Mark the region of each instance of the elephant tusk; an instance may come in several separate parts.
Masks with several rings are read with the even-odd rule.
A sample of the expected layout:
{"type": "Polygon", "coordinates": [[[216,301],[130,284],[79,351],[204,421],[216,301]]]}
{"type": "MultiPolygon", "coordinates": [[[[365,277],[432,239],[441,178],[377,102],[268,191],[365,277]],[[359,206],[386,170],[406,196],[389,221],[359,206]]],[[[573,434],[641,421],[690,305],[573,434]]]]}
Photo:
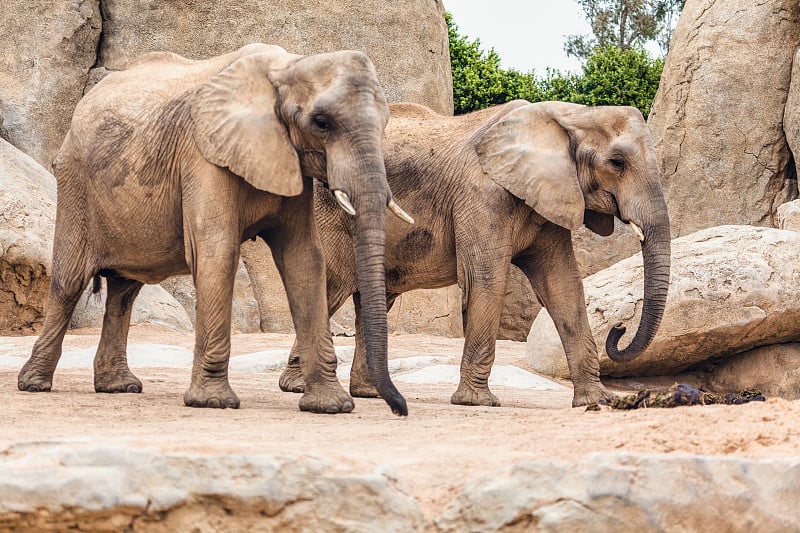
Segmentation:
{"type": "Polygon", "coordinates": [[[629,226],[630,226],[633,232],[638,238],[640,242],[644,242],[645,238],[642,229],[637,225],[633,222],[629,222],[629,226]]]}
{"type": "Polygon", "coordinates": [[[349,196],[344,191],[340,190],[334,190],[333,192],[336,199],[341,208],[347,213],[352,216],[356,216],[356,212],[350,201],[349,196]]]}
{"type": "Polygon", "coordinates": [[[410,224],[414,224],[415,222],[413,218],[408,214],[396,203],[394,199],[391,199],[388,204],[388,208],[399,218],[404,221],[410,224]]]}

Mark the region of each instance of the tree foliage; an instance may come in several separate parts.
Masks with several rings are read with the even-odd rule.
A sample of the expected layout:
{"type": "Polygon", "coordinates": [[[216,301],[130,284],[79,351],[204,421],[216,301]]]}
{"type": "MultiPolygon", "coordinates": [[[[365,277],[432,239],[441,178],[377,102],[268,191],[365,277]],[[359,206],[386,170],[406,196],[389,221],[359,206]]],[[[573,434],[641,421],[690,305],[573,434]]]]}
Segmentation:
{"type": "Polygon", "coordinates": [[[460,114],[519,98],[534,100],[540,99],[538,94],[534,76],[530,74],[524,74],[512,69],[506,70],[501,68],[499,55],[492,49],[486,52],[481,49],[480,40],[472,40],[458,33],[458,28],[454,23],[450,13],[445,13],[448,28],[453,88],[454,112],[460,114]]]}
{"type": "Polygon", "coordinates": [[[578,4],[582,7],[590,24],[593,35],[572,35],[567,38],[564,48],[566,54],[587,60],[595,49],[613,45],[623,51],[643,46],[648,42],[653,41],[657,42],[663,54],[667,52],[669,41],[677,14],[682,10],[685,0],[577,0],[578,4]]]}
{"type": "Polygon", "coordinates": [[[642,48],[631,48],[623,50],[611,45],[595,48],[585,61],[580,74],[561,73],[555,70],[548,70],[543,78],[537,78],[534,72],[522,73],[513,69],[503,69],[500,65],[500,58],[494,50],[485,53],[481,48],[479,40],[472,40],[459,34],[451,16],[447,14],[453,82],[454,112],[460,114],[517,99],[525,99],[532,102],[547,100],[557,100],[592,105],[630,105],[638,108],[647,116],[657,89],[663,66],[663,60],[651,58],[642,48]]]}

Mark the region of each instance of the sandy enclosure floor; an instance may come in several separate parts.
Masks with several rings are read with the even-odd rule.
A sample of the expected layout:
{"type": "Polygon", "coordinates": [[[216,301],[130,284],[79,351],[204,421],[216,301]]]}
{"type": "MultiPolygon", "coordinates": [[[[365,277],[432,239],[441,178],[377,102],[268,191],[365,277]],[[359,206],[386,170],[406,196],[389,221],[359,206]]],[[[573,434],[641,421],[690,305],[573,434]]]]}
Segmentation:
{"type": "MultiPolygon", "coordinates": [[[[389,464],[399,473],[430,517],[440,512],[466,480],[513,462],[528,460],[578,461],[594,451],[667,454],[733,455],[754,458],[788,457],[800,455],[800,403],[773,398],[740,406],[700,406],[632,411],[571,409],[571,387],[556,391],[534,391],[509,387],[492,387],[504,406],[495,408],[453,406],[448,401],[456,386],[397,383],[409,403],[410,417],[395,418],[381,399],[357,399],[355,412],[343,415],[316,415],[298,411],[299,396],[278,390],[279,371],[261,373],[231,372],[230,380],[243,405],[238,411],[184,408],[181,397],[189,382],[189,370],[172,368],[131,368],[143,380],[143,394],[94,394],[91,369],[57,369],[52,393],[33,394],[17,391],[17,369],[0,366],[0,400],[4,410],[0,422],[0,451],[13,441],[57,438],[122,439],[139,446],[207,452],[311,454],[346,463],[389,464]]],[[[390,348],[392,358],[425,355],[460,355],[463,340],[415,335],[391,335],[390,348]]],[[[233,336],[233,356],[270,349],[290,349],[292,335],[254,334],[233,336]]],[[[168,344],[192,349],[193,336],[149,326],[138,326],[131,329],[130,343],[168,344]]],[[[524,367],[525,344],[501,340],[496,363],[524,367]]],[[[98,331],[86,330],[66,336],[65,348],[96,347],[98,331]]],[[[14,338],[27,358],[34,337],[14,338]]],[[[353,338],[335,338],[336,345],[353,345],[353,338]]]]}

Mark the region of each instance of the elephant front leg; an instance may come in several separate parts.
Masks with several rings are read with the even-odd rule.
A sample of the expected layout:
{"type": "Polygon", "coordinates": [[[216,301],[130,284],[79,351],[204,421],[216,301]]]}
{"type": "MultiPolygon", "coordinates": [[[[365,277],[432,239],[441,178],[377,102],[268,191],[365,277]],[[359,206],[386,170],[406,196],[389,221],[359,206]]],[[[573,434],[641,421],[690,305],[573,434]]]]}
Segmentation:
{"type": "Polygon", "coordinates": [[[137,393],[142,392],[142,383],[129,369],[127,361],[127,340],[133,303],[143,285],[141,282],[109,275],[107,279],[107,294],[106,307],[99,346],[94,360],[94,384],[96,392],[109,393],[125,392],[130,393],[137,393]]]}
{"type": "Polygon", "coordinates": [[[304,393],[299,402],[300,410],[321,413],[351,412],[354,408],[353,400],[340,384],[336,375],[337,360],[330,330],[325,285],[325,269],[322,249],[318,239],[309,207],[307,217],[299,212],[293,223],[298,224],[297,218],[305,217],[307,231],[302,231],[295,227],[279,230],[265,238],[271,249],[276,266],[283,280],[296,334],[296,339],[291,355],[299,359],[304,385],[304,393]]]}
{"type": "Polygon", "coordinates": [[[514,263],[525,273],[542,304],[550,314],[564,347],[574,388],[573,407],[608,402],[613,398],[600,381],[599,361],[596,346],[589,326],[582,281],[574,254],[570,232],[557,226],[547,225],[543,229],[536,244],[528,250],[526,256],[514,259],[514,263]]]}
{"type": "Polygon", "coordinates": [[[239,243],[234,240],[225,243],[217,241],[213,250],[207,249],[212,247],[202,246],[197,252],[193,273],[196,289],[196,336],[193,366],[190,386],[184,395],[184,404],[191,407],[224,408],[239,408],[240,400],[230,386],[228,378],[228,367],[231,343],[230,339],[233,287],[234,279],[239,257],[239,243]]]}

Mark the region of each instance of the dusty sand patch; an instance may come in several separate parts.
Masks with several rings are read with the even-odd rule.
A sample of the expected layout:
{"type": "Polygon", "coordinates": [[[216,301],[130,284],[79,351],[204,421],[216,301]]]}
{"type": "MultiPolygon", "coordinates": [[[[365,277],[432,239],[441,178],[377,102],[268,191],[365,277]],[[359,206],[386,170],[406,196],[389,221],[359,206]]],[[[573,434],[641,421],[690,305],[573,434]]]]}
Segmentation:
{"type": "MultiPolygon", "coordinates": [[[[755,458],[787,457],[800,455],[800,403],[774,398],[741,406],[712,406],[589,412],[582,408],[571,409],[571,389],[536,391],[506,387],[492,388],[504,406],[495,408],[453,406],[448,402],[455,386],[397,383],[409,402],[410,417],[402,419],[394,417],[382,400],[356,399],[356,409],[352,414],[331,416],[302,413],[296,408],[299,396],[278,391],[278,371],[263,373],[231,372],[231,383],[243,402],[240,410],[202,410],[183,407],[182,395],[189,382],[189,371],[175,368],[132,368],[145,385],[143,394],[102,395],[94,393],[90,369],[58,369],[49,395],[18,392],[15,369],[0,367],[0,401],[4,406],[0,424],[0,451],[13,441],[57,438],[122,439],[140,446],[213,452],[312,454],[348,463],[389,464],[401,475],[430,518],[439,514],[465,481],[514,461],[551,459],[575,462],[596,451],[641,453],[731,455],[755,458]]],[[[392,358],[430,355],[460,357],[462,339],[395,334],[389,339],[392,358]]],[[[233,336],[233,355],[272,349],[290,349],[292,335],[254,334],[233,336]]],[[[192,349],[193,336],[149,326],[132,327],[130,342],[167,344],[192,349]]],[[[524,366],[525,343],[499,342],[497,364],[524,366]]],[[[85,330],[68,336],[64,345],[72,348],[97,346],[97,331],[85,330]]],[[[34,337],[12,339],[27,358],[34,337]]],[[[336,345],[352,345],[353,338],[336,338],[336,345]]]]}

